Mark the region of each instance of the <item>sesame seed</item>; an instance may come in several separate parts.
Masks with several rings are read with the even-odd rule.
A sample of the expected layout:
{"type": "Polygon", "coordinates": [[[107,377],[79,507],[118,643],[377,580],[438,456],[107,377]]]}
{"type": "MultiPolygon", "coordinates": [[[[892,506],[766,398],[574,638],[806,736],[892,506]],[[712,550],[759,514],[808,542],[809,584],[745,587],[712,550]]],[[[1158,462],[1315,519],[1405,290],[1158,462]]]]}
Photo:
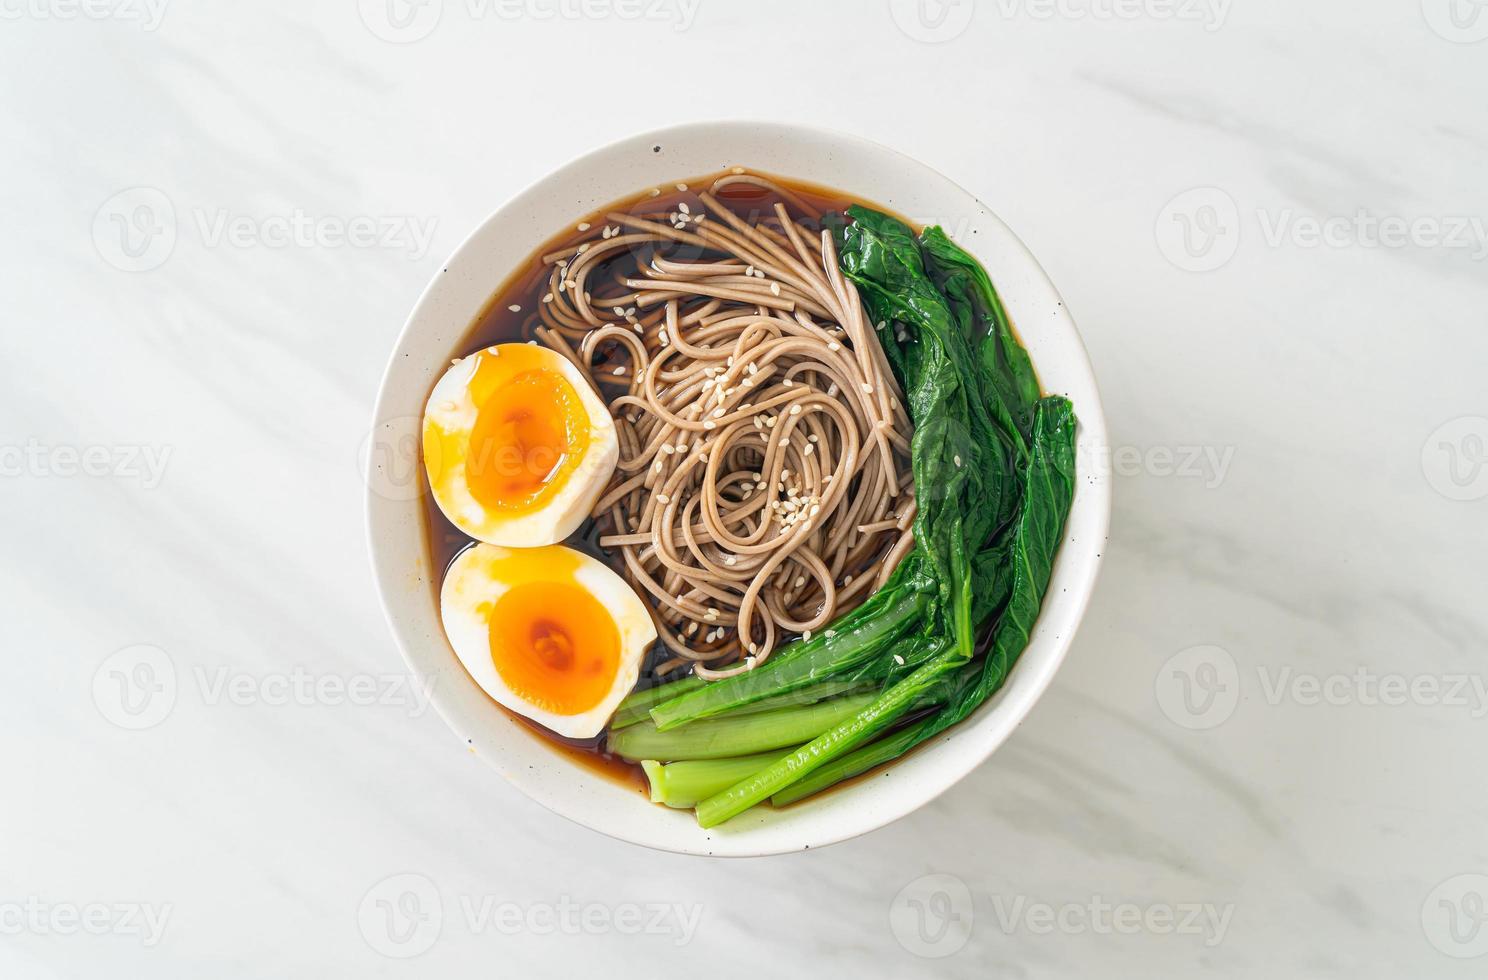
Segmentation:
{"type": "Polygon", "coordinates": [[[587,251],[590,243],[583,243],[578,246],[577,252],[581,253],[587,251]]]}
{"type": "Polygon", "coordinates": [[[553,294],[550,292],[544,295],[542,299],[542,303],[551,303],[553,300],[553,294]]]}
{"type": "Polygon", "coordinates": [[[661,493],[657,493],[656,498],[657,502],[664,505],[670,503],[670,498],[667,494],[661,493]]]}
{"type": "Polygon", "coordinates": [[[897,664],[901,666],[905,664],[905,659],[901,655],[895,654],[893,658],[897,664]]]}
{"type": "Polygon", "coordinates": [[[801,406],[798,404],[793,404],[790,409],[790,415],[799,415],[801,412],[801,406]]]}
{"type": "Polygon", "coordinates": [[[746,173],[743,167],[736,166],[731,169],[731,173],[737,175],[746,173]]]}
{"type": "Polygon", "coordinates": [[[688,188],[685,183],[676,183],[676,190],[685,192],[688,188]]]}
{"type": "Polygon", "coordinates": [[[577,231],[582,232],[589,230],[591,226],[588,222],[582,222],[577,225],[577,231]]]}
{"type": "Polygon", "coordinates": [[[810,641],[812,635],[812,631],[808,629],[804,631],[803,636],[803,641],[810,641]]]}
{"type": "Polygon", "coordinates": [[[690,214],[690,208],[686,202],[680,202],[678,206],[679,212],[683,214],[690,214]]]}
{"type": "Polygon", "coordinates": [[[703,424],[704,429],[711,430],[716,428],[716,423],[711,420],[706,420],[703,424]]]}
{"type": "Polygon", "coordinates": [[[650,196],[654,197],[659,196],[660,192],[658,188],[654,188],[649,191],[650,196]]]}
{"type": "Polygon", "coordinates": [[[871,394],[873,393],[873,386],[867,382],[861,383],[861,387],[864,393],[871,394]]]}
{"type": "Polygon", "coordinates": [[[626,373],[626,369],[623,365],[615,368],[612,373],[616,376],[622,376],[626,373]]]}
{"type": "Polygon", "coordinates": [[[841,349],[841,345],[835,342],[829,342],[828,347],[829,351],[837,351],[841,349]]]}
{"type": "Polygon", "coordinates": [[[522,307],[518,304],[512,304],[507,307],[512,312],[520,312],[522,307]]]}
{"type": "Polygon", "coordinates": [[[958,454],[953,457],[954,464],[958,467],[962,467],[962,459],[958,454]]]}
{"type": "Polygon", "coordinates": [[[770,289],[773,295],[778,297],[781,293],[780,287],[778,283],[772,282],[770,285],[770,289]]]}

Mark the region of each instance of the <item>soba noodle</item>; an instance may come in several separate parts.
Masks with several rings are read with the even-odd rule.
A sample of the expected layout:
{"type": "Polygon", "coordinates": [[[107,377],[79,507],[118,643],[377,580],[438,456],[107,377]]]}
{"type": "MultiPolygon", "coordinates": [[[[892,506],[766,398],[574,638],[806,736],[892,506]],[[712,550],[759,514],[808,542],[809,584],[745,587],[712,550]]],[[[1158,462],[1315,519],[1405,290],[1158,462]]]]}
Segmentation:
{"type": "Polygon", "coordinates": [[[588,240],[543,257],[553,270],[539,309],[536,337],[574,361],[612,410],[622,451],[614,481],[595,508],[602,546],[620,551],[631,583],[651,597],[659,634],[672,655],[657,666],[660,673],[691,662],[697,674],[711,679],[759,666],[787,634],[818,631],[877,589],[912,546],[913,488],[908,466],[910,427],[898,386],[852,285],[841,276],[831,235],[812,228],[816,215],[791,191],[737,169],[670,213],[611,213],[588,240]],[[784,201],[749,221],[723,206],[716,195],[723,187],[750,184],[784,201]]]}

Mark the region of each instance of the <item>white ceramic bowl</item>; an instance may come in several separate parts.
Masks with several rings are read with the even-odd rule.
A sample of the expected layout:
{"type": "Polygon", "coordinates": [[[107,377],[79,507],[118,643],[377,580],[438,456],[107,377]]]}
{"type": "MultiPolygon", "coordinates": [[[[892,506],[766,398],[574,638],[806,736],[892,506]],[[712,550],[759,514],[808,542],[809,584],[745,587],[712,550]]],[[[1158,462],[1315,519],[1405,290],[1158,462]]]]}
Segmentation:
{"type": "Polygon", "coordinates": [[[729,856],[771,854],[824,846],[877,829],[931,801],[980,764],[1004,741],[1051,682],[1090,599],[1107,534],[1110,502],[1108,475],[1097,466],[1081,471],[1066,534],[1035,633],[1003,688],[971,717],[878,776],[781,810],[759,807],[717,829],[700,830],[690,811],[670,810],[575,764],[497,709],[465,671],[443,635],[436,600],[439,570],[430,568],[425,546],[417,441],[418,423],[427,394],[456,352],[455,346],[503,279],[551,234],[601,206],[653,186],[741,165],[854,192],[921,223],[941,223],[988,268],[1047,391],[1069,396],[1080,420],[1079,463],[1100,459],[1107,438],[1100,400],[1085,348],[1057,291],[1019,239],[987,208],[945,176],[893,150],[851,135],[776,124],[728,122],[693,124],[636,136],[597,150],[559,169],[498,208],[460,245],[419,299],[396,345],[381,385],[368,454],[367,520],[371,556],[388,622],[411,669],[430,691],[434,706],[459,737],[519,789],[554,812],[613,837],[675,852],[729,856]]]}

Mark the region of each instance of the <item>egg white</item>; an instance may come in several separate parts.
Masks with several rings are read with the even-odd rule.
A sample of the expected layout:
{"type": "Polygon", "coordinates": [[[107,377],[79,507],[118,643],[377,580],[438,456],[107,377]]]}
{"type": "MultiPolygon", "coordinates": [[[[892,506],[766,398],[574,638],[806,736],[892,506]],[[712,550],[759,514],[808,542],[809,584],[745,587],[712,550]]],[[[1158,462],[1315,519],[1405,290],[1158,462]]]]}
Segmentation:
{"type": "MultiPolygon", "coordinates": [[[[618,436],[608,410],[581,373],[567,358],[547,348],[533,346],[545,368],[561,374],[574,389],[589,419],[589,442],[577,465],[543,505],[529,513],[513,514],[489,509],[473,496],[466,481],[464,457],[439,460],[440,478],[436,483],[431,472],[431,489],[442,512],[462,532],[479,541],[510,547],[533,547],[557,543],[572,534],[588,516],[612,477],[619,458],[618,436]]],[[[431,422],[464,438],[466,446],[478,419],[480,406],[476,404],[469,388],[478,364],[473,354],[454,363],[435,385],[425,408],[425,425],[431,422]]],[[[497,357],[502,348],[521,345],[507,344],[485,349],[497,357]]]]}
{"type": "Polygon", "coordinates": [[[570,577],[561,580],[587,590],[610,614],[619,638],[619,659],[610,689],[601,701],[588,710],[572,715],[555,714],[524,699],[506,685],[496,668],[491,654],[488,611],[496,601],[516,584],[502,567],[521,554],[516,550],[483,543],[470,546],[452,561],[441,589],[441,617],[450,644],[472,678],[497,702],[567,738],[590,738],[600,733],[624,696],[634,688],[644,656],[658,635],[644,602],[622,578],[599,560],[572,549],[562,549],[578,562],[570,577]]]}

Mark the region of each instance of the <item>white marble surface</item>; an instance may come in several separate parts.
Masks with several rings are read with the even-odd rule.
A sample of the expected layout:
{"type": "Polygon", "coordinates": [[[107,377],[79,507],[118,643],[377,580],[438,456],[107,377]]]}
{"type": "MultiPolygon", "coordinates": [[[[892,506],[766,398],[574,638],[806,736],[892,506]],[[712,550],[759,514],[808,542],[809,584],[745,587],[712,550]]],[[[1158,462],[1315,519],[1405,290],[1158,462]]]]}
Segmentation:
{"type": "Polygon", "coordinates": [[[662,19],[635,19],[631,3],[427,1],[400,32],[377,1],[304,4],[16,0],[0,5],[0,270],[1,623],[0,976],[13,977],[744,975],[896,976],[928,968],[956,977],[1481,977],[1488,953],[1484,653],[1488,486],[1488,306],[1488,107],[1488,10],[1442,2],[1003,0],[949,8],[939,28],[904,18],[912,4],[644,0],[662,19]],[[388,684],[402,666],[383,625],[365,558],[357,458],[385,354],[417,294],[445,254],[499,201],[576,153],[636,130],[713,116],[772,118],[846,128],[910,152],[969,187],[1020,231],[1064,292],[1090,346],[1120,445],[1112,550],[1092,609],[1056,685],[1010,742],[970,779],[916,815],[859,841],[792,857],[728,863],[645,852],[552,818],[466,754],[435,715],[388,684]],[[177,682],[141,715],[120,714],[120,668],[165,656],[177,682]],[[359,246],[294,231],[297,212],[341,230],[368,216],[399,235],[359,246]],[[356,704],[327,685],[296,694],[294,681],[374,686],[396,704],[356,704]],[[424,888],[426,918],[401,934],[399,892],[424,888]],[[1327,219],[1329,242],[1309,245],[1309,221],[1327,219]]]}

